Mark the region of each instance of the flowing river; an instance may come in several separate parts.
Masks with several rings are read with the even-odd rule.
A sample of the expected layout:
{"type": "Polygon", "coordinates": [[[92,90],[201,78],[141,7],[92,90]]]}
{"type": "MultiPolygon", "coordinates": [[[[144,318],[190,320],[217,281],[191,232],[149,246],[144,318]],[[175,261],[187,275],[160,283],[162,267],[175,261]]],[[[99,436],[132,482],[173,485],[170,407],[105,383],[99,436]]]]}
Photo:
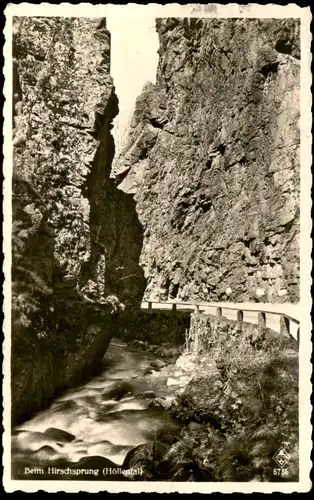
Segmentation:
{"type": "Polygon", "coordinates": [[[103,372],[84,385],[69,390],[54,401],[48,409],[39,413],[30,420],[14,428],[12,435],[12,476],[16,479],[85,479],[120,480],[126,477],[123,468],[123,463],[129,451],[144,443],[154,442],[156,436],[176,433],[181,428],[165,410],[182,384],[175,364],[162,367],[160,371],[155,371],[152,367],[157,358],[151,353],[126,344],[119,339],[112,339],[104,359],[103,372]],[[96,469],[100,470],[118,468],[113,475],[101,473],[95,476],[93,472],[83,472],[96,469]],[[72,473],[60,473],[60,469],[70,468],[72,473]],[[163,404],[159,407],[151,403],[158,400],[163,404]],[[83,470],[82,474],[74,471],[83,470]]]}

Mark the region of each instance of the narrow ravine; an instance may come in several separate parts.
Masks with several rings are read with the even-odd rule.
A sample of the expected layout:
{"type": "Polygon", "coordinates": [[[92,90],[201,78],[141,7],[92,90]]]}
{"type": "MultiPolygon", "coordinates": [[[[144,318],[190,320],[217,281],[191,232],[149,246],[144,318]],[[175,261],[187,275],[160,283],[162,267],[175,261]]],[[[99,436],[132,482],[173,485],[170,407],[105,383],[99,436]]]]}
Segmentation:
{"type": "Polygon", "coordinates": [[[15,61],[15,102],[12,207],[12,345],[11,367],[12,405],[11,417],[14,425],[22,423],[35,413],[47,407],[55,397],[68,388],[87,379],[105,353],[115,327],[116,313],[122,309],[138,310],[145,288],[144,274],[139,264],[143,237],[133,198],[118,190],[110,176],[111,165],[114,154],[114,141],[112,135],[113,119],[118,113],[118,101],[110,71],[110,34],[106,27],[106,19],[38,17],[16,17],[14,23],[13,50],[15,61]]]}
{"type": "MultiPolygon", "coordinates": [[[[278,336],[262,314],[258,325],[246,323],[240,310],[236,321],[224,317],[219,303],[247,303],[296,304],[299,300],[299,118],[300,26],[298,20],[268,19],[157,18],[149,27],[155,30],[143,53],[150,73],[153,65],[147,51],[159,42],[155,83],[146,82],[136,101],[133,117],[128,121],[134,89],[145,76],[129,61],[115,65],[123,46],[112,39],[105,18],[16,17],[13,30],[14,90],[12,221],[11,452],[11,478],[21,480],[110,480],[234,482],[299,481],[299,346],[289,335],[289,327],[278,336]],[[203,314],[198,306],[192,315],[175,304],[216,303],[215,315],[203,314]],[[142,310],[141,301],[174,303],[171,310],[142,310]],[[274,473],[277,453],[286,453],[290,461],[281,476],[274,473]],[[126,78],[132,68],[136,85],[126,78]],[[111,44],[119,51],[112,57],[111,44]]],[[[122,31],[120,18],[114,28],[136,56],[133,40],[122,31]]]]}
{"type": "MultiPolygon", "coordinates": [[[[162,401],[167,408],[181,382],[175,379],[176,365],[165,366],[159,371],[150,368],[156,363],[156,357],[151,353],[126,344],[119,339],[113,339],[104,358],[103,372],[85,384],[69,391],[56,399],[48,409],[38,414],[13,430],[12,445],[12,474],[17,479],[34,479],[34,473],[37,479],[78,479],[75,473],[64,475],[60,473],[54,474],[56,468],[85,469],[80,479],[104,479],[104,474],[94,476],[92,472],[88,474],[86,470],[98,468],[102,471],[105,466],[113,468],[122,466],[128,452],[140,444],[152,442],[157,436],[171,434],[180,429],[180,425],[172,419],[165,409],[155,402],[162,401]]],[[[121,475],[115,471],[105,479],[121,479],[121,475]]]]}

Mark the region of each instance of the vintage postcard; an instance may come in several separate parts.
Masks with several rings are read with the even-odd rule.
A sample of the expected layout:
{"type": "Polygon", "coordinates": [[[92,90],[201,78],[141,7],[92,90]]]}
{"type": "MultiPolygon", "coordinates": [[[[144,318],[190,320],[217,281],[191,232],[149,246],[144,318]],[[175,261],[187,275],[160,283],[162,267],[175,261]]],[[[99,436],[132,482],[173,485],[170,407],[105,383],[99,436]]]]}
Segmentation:
{"type": "Polygon", "coordinates": [[[311,96],[310,9],[291,5],[186,4],[111,5],[24,3],[6,6],[4,60],[4,280],[3,481],[6,492],[81,492],[285,492],[305,492],[311,490],[311,319],[311,96]]]}

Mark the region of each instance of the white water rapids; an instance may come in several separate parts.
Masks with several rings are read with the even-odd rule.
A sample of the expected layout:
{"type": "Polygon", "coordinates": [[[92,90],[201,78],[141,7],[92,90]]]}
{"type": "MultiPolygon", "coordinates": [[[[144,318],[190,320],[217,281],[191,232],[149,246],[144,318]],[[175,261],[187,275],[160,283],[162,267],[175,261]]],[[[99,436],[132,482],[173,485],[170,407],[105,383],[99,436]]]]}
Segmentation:
{"type": "MultiPolygon", "coordinates": [[[[121,467],[128,452],[134,447],[154,440],[160,431],[171,432],[178,428],[178,424],[172,419],[167,411],[149,407],[152,400],[148,397],[151,390],[152,397],[161,398],[165,401],[171,401],[179,385],[173,377],[177,374],[175,365],[167,365],[158,372],[148,373],[148,369],[156,358],[149,352],[144,352],[117,339],[113,339],[104,358],[103,372],[83,385],[68,391],[56,399],[47,410],[40,412],[31,419],[16,427],[12,434],[12,474],[15,479],[52,479],[47,473],[48,467],[71,467],[102,466],[107,464],[121,467]],[[35,476],[25,474],[25,470],[42,468],[44,472],[35,476]]],[[[66,479],[78,479],[73,476],[66,479]]]]}

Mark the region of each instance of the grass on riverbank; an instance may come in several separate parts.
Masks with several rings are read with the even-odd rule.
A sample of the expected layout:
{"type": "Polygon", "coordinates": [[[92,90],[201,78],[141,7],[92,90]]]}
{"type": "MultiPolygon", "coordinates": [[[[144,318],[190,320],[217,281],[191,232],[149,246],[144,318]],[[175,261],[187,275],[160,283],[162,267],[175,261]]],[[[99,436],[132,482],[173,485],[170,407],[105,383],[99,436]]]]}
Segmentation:
{"type": "Polygon", "coordinates": [[[180,438],[172,447],[157,467],[156,471],[160,478],[174,481],[298,481],[298,356],[297,345],[293,339],[279,337],[276,333],[266,329],[259,332],[256,327],[245,325],[243,330],[232,322],[224,320],[217,323],[211,318],[200,315],[193,318],[190,334],[189,350],[185,354],[187,360],[194,359],[194,377],[185,390],[177,399],[173,414],[177,419],[186,424],[181,433],[180,438]],[[275,463],[274,456],[281,447],[291,456],[288,462],[282,469],[275,463]]]}

